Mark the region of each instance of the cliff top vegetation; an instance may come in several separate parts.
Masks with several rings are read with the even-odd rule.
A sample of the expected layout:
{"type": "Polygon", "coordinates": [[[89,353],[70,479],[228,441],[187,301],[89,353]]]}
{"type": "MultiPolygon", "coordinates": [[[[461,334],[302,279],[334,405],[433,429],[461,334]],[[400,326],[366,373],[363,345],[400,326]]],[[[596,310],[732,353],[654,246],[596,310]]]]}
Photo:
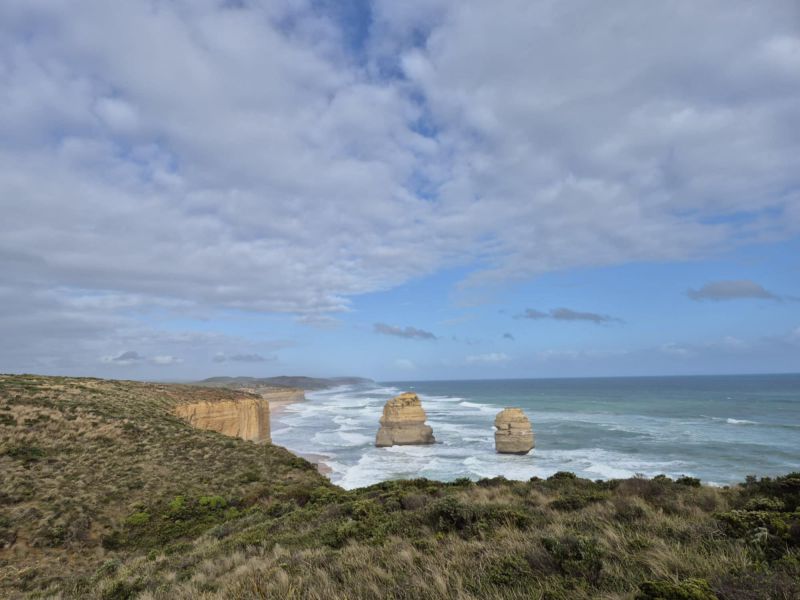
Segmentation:
{"type": "Polygon", "coordinates": [[[260,445],[192,428],[171,413],[176,404],[205,398],[238,397],[243,393],[224,389],[107,380],[9,375],[0,380],[0,597],[125,598],[317,598],[321,599],[580,598],[694,600],[795,599],[800,595],[800,472],[776,478],[752,478],[731,488],[709,487],[690,477],[589,481],[565,472],[524,482],[491,479],[443,483],[420,479],[388,482],[348,492],[329,483],[310,463],[277,446],[260,445]]]}

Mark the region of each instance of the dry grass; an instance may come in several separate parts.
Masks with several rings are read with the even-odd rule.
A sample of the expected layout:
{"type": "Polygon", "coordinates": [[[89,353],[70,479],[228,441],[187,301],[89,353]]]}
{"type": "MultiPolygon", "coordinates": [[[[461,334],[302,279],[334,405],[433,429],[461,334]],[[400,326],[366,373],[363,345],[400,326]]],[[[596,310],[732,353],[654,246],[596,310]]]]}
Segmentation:
{"type": "Polygon", "coordinates": [[[0,425],[0,465],[4,474],[0,504],[0,534],[16,540],[0,554],[0,594],[71,598],[224,599],[258,598],[348,600],[387,598],[423,600],[496,598],[589,599],[739,600],[800,598],[800,475],[755,481],[730,489],[704,487],[692,480],[674,482],[665,478],[594,482],[561,473],[545,481],[512,482],[501,479],[442,483],[420,480],[387,482],[348,493],[329,484],[307,463],[282,450],[193,430],[169,414],[172,405],[200,393],[233,393],[176,386],[27,377],[0,377],[0,415],[11,414],[17,424],[0,425]]]}
{"type": "MultiPolygon", "coordinates": [[[[327,483],[306,463],[279,447],[258,445],[193,429],[170,413],[176,404],[190,400],[235,397],[242,394],[226,390],[113,381],[26,376],[1,376],[0,381],[0,533],[0,597],[12,586],[45,589],[77,574],[91,575],[112,553],[107,540],[128,516],[145,507],[158,507],[181,495],[191,498],[222,496],[240,509],[290,499],[283,491],[293,484],[321,486],[327,483]]],[[[201,523],[194,531],[208,529],[201,523]]]]}

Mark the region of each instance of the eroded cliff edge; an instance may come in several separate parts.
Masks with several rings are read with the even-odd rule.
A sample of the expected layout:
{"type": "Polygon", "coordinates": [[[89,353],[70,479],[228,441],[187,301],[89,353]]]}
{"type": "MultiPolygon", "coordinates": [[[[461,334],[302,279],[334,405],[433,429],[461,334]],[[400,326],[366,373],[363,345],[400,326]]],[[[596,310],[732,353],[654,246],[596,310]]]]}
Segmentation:
{"type": "Polygon", "coordinates": [[[233,437],[237,437],[259,443],[270,443],[270,416],[269,401],[265,398],[249,397],[243,396],[237,399],[207,400],[178,405],[175,409],[176,414],[197,428],[215,431],[233,437]]]}
{"type": "Polygon", "coordinates": [[[181,404],[174,409],[175,414],[197,428],[215,431],[232,437],[236,437],[258,443],[271,443],[270,424],[270,402],[282,405],[305,400],[304,390],[289,388],[272,388],[258,387],[238,389],[244,394],[236,398],[205,399],[181,404]]]}

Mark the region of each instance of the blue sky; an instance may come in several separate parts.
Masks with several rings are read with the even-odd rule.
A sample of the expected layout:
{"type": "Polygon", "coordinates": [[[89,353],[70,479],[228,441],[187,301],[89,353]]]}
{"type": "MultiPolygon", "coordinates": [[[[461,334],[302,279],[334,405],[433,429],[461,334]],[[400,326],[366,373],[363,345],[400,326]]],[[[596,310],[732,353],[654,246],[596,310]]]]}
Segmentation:
{"type": "Polygon", "coordinates": [[[39,2],[11,0],[0,7],[0,331],[0,371],[184,380],[217,375],[361,375],[383,380],[800,371],[800,9],[794,1],[678,3],[658,7],[626,2],[459,2],[447,0],[316,2],[302,0],[262,2],[169,1],[111,6],[103,1],[39,2]]]}

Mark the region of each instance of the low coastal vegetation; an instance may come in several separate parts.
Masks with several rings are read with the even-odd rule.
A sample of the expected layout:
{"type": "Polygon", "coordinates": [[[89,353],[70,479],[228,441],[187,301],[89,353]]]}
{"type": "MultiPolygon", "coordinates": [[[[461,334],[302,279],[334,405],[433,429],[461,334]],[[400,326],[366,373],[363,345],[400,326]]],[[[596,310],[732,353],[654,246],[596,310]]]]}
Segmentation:
{"type": "Polygon", "coordinates": [[[420,479],[387,482],[348,492],[329,483],[311,464],[276,446],[258,444],[192,428],[171,413],[177,404],[204,398],[240,398],[233,390],[88,379],[0,375],[0,597],[44,597],[121,599],[226,598],[399,599],[492,598],[687,600],[800,599],[800,472],[776,478],[751,478],[731,488],[709,487],[690,477],[590,481],[565,473],[518,483],[501,478],[443,483],[420,479]]]}

